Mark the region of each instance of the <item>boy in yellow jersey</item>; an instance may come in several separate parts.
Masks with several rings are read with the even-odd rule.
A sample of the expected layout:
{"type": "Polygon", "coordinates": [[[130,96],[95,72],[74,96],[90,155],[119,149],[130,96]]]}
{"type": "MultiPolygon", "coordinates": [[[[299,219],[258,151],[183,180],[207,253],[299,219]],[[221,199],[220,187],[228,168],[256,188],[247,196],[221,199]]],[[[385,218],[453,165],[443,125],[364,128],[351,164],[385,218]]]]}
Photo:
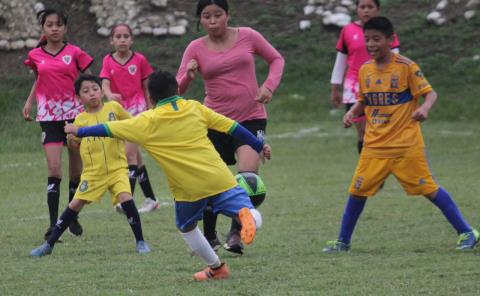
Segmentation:
{"type": "MultiPolygon", "coordinates": [[[[150,252],[148,245],[144,242],[140,218],[131,194],[128,173],[128,166],[125,151],[125,144],[122,140],[98,137],[87,137],[80,139],[68,135],[68,145],[80,145],[80,151],[83,164],[83,170],[79,186],[73,199],[69,204],[57,222],[54,229],[45,243],[31,252],[31,256],[38,257],[51,254],[55,243],[69,225],[77,216],[85,204],[100,200],[106,191],[110,191],[113,204],[121,203],[136,240],[136,249],[138,253],[146,253],[150,252]]],[[[111,122],[131,118],[128,112],[121,107],[117,102],[111,101],[106,103],[102,102],[103,95],[100,78],[92,75],[82,75],[75,82],[75,92],[77,97],[87,110],[77,116],[73,124],[77,126],[86,126],[106,122],[111,122]]]]}
{"type": "Polygon", "coordinates": [[[437,99],[437,95],[417,65],[407,58],[391,52],[390,48],[394,31],[392,23],[386,17],[375,17],[368,21],[363,27],[367,50],[373,59],[362,66],[359,73],[360,87],[358,101],[344,117],[344,127],[351,127],[355,115],[366,113],[367,122],[363,149],[349,190],[350,194],[342,220],[340,232],[337,240],[328,242],[324,252],[348,251],[353,230],[368,198],[375,195],[381,185],[390,174],[394,175],[408,195],[423,195],[439,208],[459,235],[456,249],[462,250],[474,248],[480,234],[467,223],[449,194],[435,182],[429,169],[425,153],[425,147],[419,123],[427,119],[429,111],[437,99]],[[420,96],[424,96],[424,103],[419,105],[420,96]]]}
{"type": "Polygon", "coordinates": [[[186,100],[177,96],[178,86],[175,77],[169,73],[160,71],[150,76],[148,86],[151,99],[156,105],[155,109],[146,111],[134,118],[122,121],[110,122],[95,126],[78,128],[74,125],[66,125],[65,132],[81,137],[91,136],[114,137],[142,145],[163,170],[167,178],[169,188],[175,200],[176,224],[186,242],[194,253],[201,257],[208,266],[203,270],[194,274],[194,279],[198,281],[227,278],[229,274],[227,265],[221,261],[197,226],[197,221],[201,220],[206,207],[210,206],[215,214],[221,213],[238,219],[242,226],[241,237],[245,244],[252,243],[257,230],[261,225],[261,215],[253,206],[247,194],[236,182],[233,175],[218,154],[207,136],[207,129],[211,129],[230,134],[243,140],[256,151],[269,159],[271,154],[270,147],[259,140],[246,129],[234,121],[213,111],[195,100],[186,100]]]}

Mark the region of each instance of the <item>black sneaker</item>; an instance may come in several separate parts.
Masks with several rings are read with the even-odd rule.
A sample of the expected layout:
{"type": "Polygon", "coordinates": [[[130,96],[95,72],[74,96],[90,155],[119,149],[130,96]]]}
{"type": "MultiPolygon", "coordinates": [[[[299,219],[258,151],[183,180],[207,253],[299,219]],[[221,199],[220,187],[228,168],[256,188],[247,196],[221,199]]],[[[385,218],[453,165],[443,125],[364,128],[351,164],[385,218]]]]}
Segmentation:
{"type": "Polygon", "coordinates": [[[243,254],[243,248],[244,248],[242,243],[241,240],[240,232],[236,231],[232,231],[227,235],[227,239],[225,244],[224,245],[225,250],[226,250],[233,253],[241,255],[243,254]]]}
{"type": "Polygon", "coordinates": [[[71,223],[68,228],[70,233],[76,236],[81,236],[83,232],[83,229],[78,220],[78,217],[71,222],[71,223]]]}

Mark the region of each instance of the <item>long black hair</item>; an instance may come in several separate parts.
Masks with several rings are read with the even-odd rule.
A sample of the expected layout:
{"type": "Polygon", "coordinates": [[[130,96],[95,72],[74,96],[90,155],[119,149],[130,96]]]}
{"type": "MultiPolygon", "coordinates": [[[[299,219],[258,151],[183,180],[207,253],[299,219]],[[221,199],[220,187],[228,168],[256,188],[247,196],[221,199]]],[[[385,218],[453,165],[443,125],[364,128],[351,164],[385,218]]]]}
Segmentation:
{"type": "MultiPolygon", "coordinates": [[[[229,6],[227,0],[199,0],[197,4],[197,7],[196,14],[199,19],[201,18],[201,14],[205,7],[211,5],[216,5],[220,7],[228,14],[229,8],[229,6]]],[[[197,31],[199,30],[200,20],[198,20],[197,25],[197,31]]]]}
{"type": "MultiPolygon", "coordinates": [[[[380,0],[373,0],[377,7],[378,8],[380,8],[380,0]]],[[[356,0],[355,3],[358,8],[359,2],[359,0],[356,0]]]]}
{"type": "MultiPolygon", "coordinates": [[[[66,16],[63,12],[53,9],[46,9],[42,10],[37,13],[37,18],[42,28],[45,24],[46,20],[48,16],[53,15],[57,15],[60,24],[67,25],[68,18],[66,16]]],[[[36,47],[40,47],[46,45],[47,43],[45,36],[42,36],[39,41],[39,42],[36,47]]]]}

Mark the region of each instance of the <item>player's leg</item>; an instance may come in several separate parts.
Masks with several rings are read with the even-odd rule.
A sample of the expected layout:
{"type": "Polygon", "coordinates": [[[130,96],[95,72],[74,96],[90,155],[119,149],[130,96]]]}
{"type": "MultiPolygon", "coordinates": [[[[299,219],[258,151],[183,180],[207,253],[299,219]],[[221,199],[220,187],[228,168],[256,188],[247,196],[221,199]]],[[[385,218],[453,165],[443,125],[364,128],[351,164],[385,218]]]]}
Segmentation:
{"type": "Polygon", "coordinates": [[[179,229],[184,240],[191,249],[192,253],[200,257],[208,267],[203,270],[194,274],[194,280],[201,281],[213,279],[223,279],[229,277],[229,271],[227,265],[221,262],[218,256],[213,249],[204,235],[202,234],[197,225],[197,221],[201,220],[206,207],[208,203],[208,199],[202,199],[195,202],[185,202],[177,201],[175,202],[176,224],[177,228],[179,229]]]}
{"type": "Polygon", "coordinates": [[[159,208],[159,204],[154,194],[150,181],[147,170],[140,152],[137,145],[137,163],[138,167],[137,172],[137,179],[140,186],[144,194],[145,200],[141,207],[137,210],[141,213],[144,213],[153,211],[159,208]]]}
{"type": "Polygon", "coordinates": [[[45,239],[49,236],[55,225],[58,217],[58,212],[60,192],[60,185],[62,176],[61,163],[62,153],[63,147],[63,143],[48,143],[43,146],[47,162],[48,172],[47,197],[47,202],[49,211],[50,225],[47,231],[44,235],[45,239]]]}
{"type": "Polygon", "coordinates": [[[129,179],[131,188],[132,196],[133,196],[136,183],[138,166],[138,162],[137,158],[138,154],[138,148],[136,144],[128,142],[126,142],[126,153],[128,165],[129,175],[129,179]]]}
{"type": "Polygon", "coordinates": [[[326,252],[331,252],[348,251],[350,247],[351,238],[359,218],[362,213],[367,200],[367,197],[374,196],[382,184],[388,176],[390,172],[390,168],[392,161],[391,159],[382,159],[368,158],[361,156],[351,183],[349,191],[350,194],[348,198],[342,218],[340,230],[337,240],[327,242],[327,246],[321,251],[326,252]]]}
{"type": "MultiPolygon", "coordinates": [[[[69,163],[69,175],[70,179],[69,186],[69,202],[71,202],[79,185],[80,177],[82,170],[82,163],[79,148],[72,147],[68,147],[69,163]]],[[[78,215],[69,226],[69,232],[77,236],[79,236],[83,233],[83,229],[78,220],[78,215]]]]}

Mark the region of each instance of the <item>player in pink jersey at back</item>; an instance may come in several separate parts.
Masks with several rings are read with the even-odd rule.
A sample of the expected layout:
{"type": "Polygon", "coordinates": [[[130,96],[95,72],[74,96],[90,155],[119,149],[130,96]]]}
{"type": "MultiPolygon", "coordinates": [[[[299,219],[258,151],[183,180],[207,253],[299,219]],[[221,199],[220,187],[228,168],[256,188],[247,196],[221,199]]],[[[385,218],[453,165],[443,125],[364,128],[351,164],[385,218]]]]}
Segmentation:
{"type": "MultiPolygon", "coordinates": [[[[126,24],[118,24],[112,28],[110,36],[110,43],[114,47],[115,51],[105,56],[103,60],[101,72],[99,76],[103,79],[102,83],[102,87],[106,97],[110,100],[114,100],[120,103],[134,117],[152,106],[148,98],[148,94],[147,79],[153,71],[147,60],[142,54],[132,51],[131,47],[133,43],[133,36],[131,28],[126,24]]],[[[146,199],[143,204],[139,209],[140,213],[150,212],[158,209],[159,204],[155,197],[143,159],[136,144],[126,142],[126,151],[129,168],[129,177],[132,194],[134,193],[137,178],[146,199]]],[[[120,204],[117,204],[117,210],[121,211],[120,204]]]]}
{"type": "MultiPolygon", "coordinates": [[[[47,201],[49,210],[50,225],[44,236],[46,239],[50,234],[57,221],[60,191],[60,184],[62,176],[62,150],[66,142],[66,135],[63,129],[65,122],[72,122],[79,113],[83,111],[82,105],[75,97],[74,82],[80,72],[85,72],[94,60],[78,47],[64,41],[64,36],[67,30],[67,18],[63,13],[50,9],[46,9],[37,14],[41,27],[43,36],[37,48],[30,51],[24,63],[34,71],[36,79],[23,109],[23,115],[26,121],[31,121],[30,113],[35,100],[37,105],[37,112],[36,121],[40,123],[42,131],[42,142],[47,161],[48,171],[47,201]]],[[[77,188],[82,169],[82,165],[78,149],[68,147],[69,161],[69,201],[71,201],[77,188]]],[[[76,218],[69,226],[70,232],[78,236],[82,234],[83,230],[76,218]]]]}
{"type": "MultiPolygon", "coordinates": [[[[356,0],[356,3],[358,20],[344,27],[341,32],[336,46],[337,54],[335,65],[332,74],[331,82],[332,86],[331,99],[333,107],[338,107],[343,103],[348,111],[354,104],[359,91],[358,74],[360,67],[371,58],[367,51],[364,39],[363,26],[369,19],[378,16],[380,7],[380,0],[356,0]],[[341,88],[343,80],[343,95],[341,88]]],[[[362,151],[365,126],[365,119],[363,115],[355,118],[355,125],[357,130],[358,140],[357,146],[359,153],[362,151]]],[[[394,34],[394,41],[392,44],[392,50],[397,52],[400,45],[398,38],[394,34]]]]}
{"type": "MultiPolygon", "coordinates": [[[[184,94],[198,72],[202,76],[206,95],[204,101],[204,105],[223,115],[239,122],[260,139],[264,137],[267,121],[267,115],[265,106],[271,99],[280,82],[283,73],[284,59],[280,54],[259,32],[247,27],[228,27],[228,4],[226,0],[198,0],[197,5],[197,14],[200,23],[207,33],[207,35],[192,41],[185,50],[177,75],[180,94],[184,94]],[[268,77],[260,86],[256,79],[255,56],[261,57],[269,66],[268,77]]],[[[249,172],[258,173],[260,159],[257,153],[246,144],[228,135],[209,130],[208,136],[224,161],[228,165],[237,164],[238,172],[249,172]]],[[[215,230],[216,216],[208,209],[204,215],[204,234],[215,250],[221,246],[215,230]]],[[[242,253],[242,247],[239,236],[241,225],[232,219],[232,226],[224,246],[227,250],[237,253],[242,253]]],[[[263,202],[262,198],[258,199],[252,198],[253,205],[257,207],[263,202]]]]}

